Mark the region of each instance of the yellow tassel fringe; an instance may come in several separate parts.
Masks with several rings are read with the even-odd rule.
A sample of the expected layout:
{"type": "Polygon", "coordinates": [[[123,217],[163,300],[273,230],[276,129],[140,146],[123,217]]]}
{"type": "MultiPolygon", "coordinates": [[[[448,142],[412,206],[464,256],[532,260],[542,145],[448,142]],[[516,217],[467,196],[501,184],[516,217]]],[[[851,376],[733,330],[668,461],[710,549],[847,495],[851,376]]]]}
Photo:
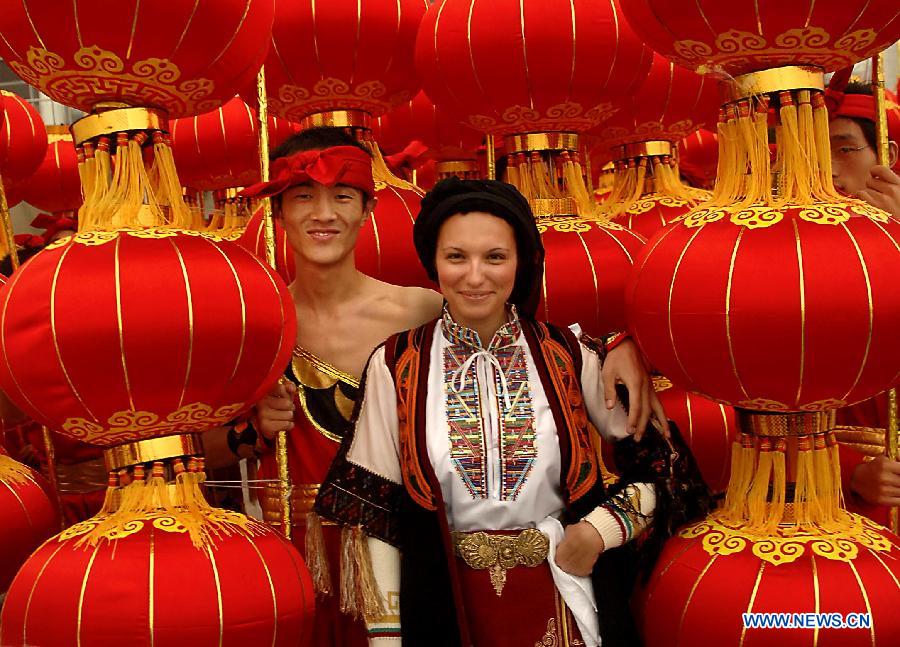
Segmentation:
{"type": "Polygon", "coordinates": [[[369,618],[383,616],[387,614],[382,597],[375,578],[365,532],[359,527],[342,528],[341,548],[341,577],[340,610],[356,618],[369,618]]]}
{"type": "Polygon", "coordinates": [[[305,559],[317,594],[327,595],[331,593],[332,587],[328,557],[326,550],[321,520],[318,514],[314,512],[309,512],[306,517],[305,554],[305,559]]]}

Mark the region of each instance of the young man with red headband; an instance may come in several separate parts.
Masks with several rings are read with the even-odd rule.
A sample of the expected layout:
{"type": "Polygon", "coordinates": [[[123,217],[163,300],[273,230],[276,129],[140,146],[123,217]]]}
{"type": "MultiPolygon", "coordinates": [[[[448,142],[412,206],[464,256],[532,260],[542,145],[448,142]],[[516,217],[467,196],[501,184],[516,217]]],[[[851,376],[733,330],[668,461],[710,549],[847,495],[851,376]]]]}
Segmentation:
{"type": "MultiPolygon", "coordinates": [[[[896,216],[900,216],[900,156],[897,151],[900,138],[900,108],[893,93],[886,92],[889,144],[889,158],[886,166],[876,164],[876,107],[871,87],[867,84],[850,83],[841,91],[835,88],[844,81],[838,72],[826,93],[830,116],[830,135],[834,184],[837,189],[847,195],[859,198],[896,216]]],[[[900,506],[900,463],[884,457],[884,430],[887,425],[887,397],[883,394],[871,400],[837,411],[837,435],[840,440],[841,462],[843,487],[848,508],[883,524],[888,523],[888,506],[900,506]]]]}
{"type": "MultiPolygon", "coordinates": [[[[371,153],[341,128],[314,128],[293,136],[274,151],[270,181],[248,188],[242,195],[255,198],[269,197],[295,255],[296,278],[290,286],[298,321],[297,345],[286,373],[287,380],[257,404],[253,425],[244,431],[229,430],[228,443],[235,455],[246,456],[255,448],[261,452],[259,479],[275,479],[277,475],[271,441],[279,431],[289,431],[289,467],[293,488],[293,541],[303,547],[307,540],[306,515],[348,429],[362,374],[371,352],[389,336],[436,319],[442,313],[442,296],[431,290],[386,284],[361,273],[355,266],[353,247],[375,206],[371,153]]],[[[652,390],[637,347],[628,339],[609,353],[603,370],[609,408],[614,406],[616,381],[626,384],[631,402],[629,424],[642,431],[651,413],[652,390]]],[[[366,645],[365,627],[338,610],[337,595],[319,597],[312,643],[316,645],[366,645]]],[[[322,533],[310,532],[309,538],[323,537],[325,545],[313,547],[326,552],[332,573],[314,573],[318,588],[337,589],[340,539],[338,526],[325,526],[322,533]]],[[[271,488],[262,501],[266,520],[279,521],[281,511],[276,488],[271,488]]]]}

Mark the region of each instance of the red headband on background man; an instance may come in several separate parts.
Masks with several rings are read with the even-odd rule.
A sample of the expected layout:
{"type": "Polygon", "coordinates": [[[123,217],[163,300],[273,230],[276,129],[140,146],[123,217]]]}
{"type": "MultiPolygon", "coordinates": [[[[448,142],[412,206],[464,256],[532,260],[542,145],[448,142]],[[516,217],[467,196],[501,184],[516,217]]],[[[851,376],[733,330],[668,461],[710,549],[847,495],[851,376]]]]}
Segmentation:
{"type": "MultiPolygon", "coordinates": [[[[829,114],[829,119],[843,118],[864,119],[872,122],[876,121],[876,104],[874,96],[862,94],[849,94],[844,92],[850,76],[851,68],[847,68],[834,74],[825,93],[825,99],[829,114]]],[[[887,111],[888,131],[889,140],[900,143],[900,106],[894,93],[886,90],[885,95],[887,111]]],[[[894,170],[900,168],[900,158],[894,167],[894,170]]]]}
{"type": "Polygon", "coordinates": [[[355,146],[334,146],[327,149],[304,151],[275,160],[272,164],[270,172],[270,181],[256,184],[245,189],[239,193],[239,197],[254,198],[272,197],[283,192],[292,186],[312,181],[328,186],[339,184],[359,189],[371,197],[375,191],[371,158],[366,152],[355,146]]]}

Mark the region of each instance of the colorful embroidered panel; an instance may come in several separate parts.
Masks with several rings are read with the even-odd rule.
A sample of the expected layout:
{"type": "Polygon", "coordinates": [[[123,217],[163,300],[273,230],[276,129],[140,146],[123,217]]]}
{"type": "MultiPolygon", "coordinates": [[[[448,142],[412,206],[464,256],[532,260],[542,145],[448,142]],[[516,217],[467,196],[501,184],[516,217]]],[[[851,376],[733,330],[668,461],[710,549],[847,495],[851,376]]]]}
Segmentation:
{"type": "Polygon", "coordinates": [[[487,349],[483,347],[477,333],[454,322],[445,308],[442,331],[449,344],[444,350],[443,364],[447,419],[449,430],[451,463],[473,498],[488,498],[490,490],[489,476],[492,467],[487,462],[487,434],[499,433],[499,499],[505,501],[514,501],[525,484],[537,456],[534,410],[529,382],[525,347],[516,344],[521,332],[515,311],[508,323],[498,330],[487,349]],[[486,364],[494,382],[489,388],[496,405],[481,401],[484,386],[478,382],[478,363],[486,364]]]}

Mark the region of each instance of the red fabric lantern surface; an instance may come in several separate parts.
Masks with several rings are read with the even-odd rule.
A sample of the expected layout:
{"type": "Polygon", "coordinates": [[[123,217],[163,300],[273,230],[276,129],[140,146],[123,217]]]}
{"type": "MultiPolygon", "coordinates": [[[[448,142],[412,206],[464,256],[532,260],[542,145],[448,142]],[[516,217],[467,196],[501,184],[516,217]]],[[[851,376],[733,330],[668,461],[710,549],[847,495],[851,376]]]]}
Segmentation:
{"type": "Polygon", "coordinates": [[[724,492],[727,487],[730,475],[730,459],[733,441],[737,438],[737,425],[733,408],[712,401],[704,397],[676,387],[665,377],[653,377],[654,389],[669,419],[675,422],[696,460],[705,481],[714,494],[724,492]]]}
{"type": "Polygon", "coordinates": [[[309,3],[277,2],[270,51],[265,65],[269,110],[292,121],[299,121],[310,114],[334,110],[362,110],[374,118],[412,98],[418,89],[412,58],[416,32],[427,4],[422,0],[330,0],[326,2],[313,0],[309,3]]]}
{"type": "Polygon", "coordinates": [[[0,554],[4,555],[0,563],[0,595],[6,591],[19,568],[33,551],[45,540],[59,530],[60,525],[58,511],[50,496],[50,487],[41,475],[24,465],[13,461],[0,445],[0,540],[0,554]]]}
{"type": "Polygon", "coordinates": [[[638,234],[616,225],[610,227],[566,216],[557,218],[539,218],[537,222],[546,253],[542,299],[537,311],[542,319],[561,325],[580,324],[583,330],[594,337],[625,330],[626,324],[624,297],[624,288],[632,266],[645,242],[638,234]]]}
{"type": "Polygon", "coordinates": [[[273,3],[244,0],[173,0],[163,3],[111,3],[100,0],[88,0],[62,5],[54,0],[33,0],[7,7],[0,17],[0,55],[17,75],[59,103],[87,111],[106,101],[163,109],[173,118],[206,112],[229,100],[239,89],[252,80],[265,56],[274,13],[273,3]]]}
{"type": "Polygon", "coordinates": [[[47,130],[37,110],[28,102],[19,95],[0,89],[0,112],[3,117],[0,121],[0,173],[7,187],[31,175],[41,164],[44,159],[47,146],[47,130]]]}
{"type": "MultiPolygon", "coordinates": [[[[180,179],[184,185],[200,191],[213,191],[227,188],[248,186],[259,181],[259,168],[258,119],[256,111],[236,96],[215,110],[201,115],[173,120],[170,124],[173,152],[180,179]]],[[[299,130],[299,126],[270,114],[268,119],[270,147],[274,148],[292,134],[299,130]]]]}
{"type": "Polygon", "coordinates": [[[615,113],[591,132],[600,138],[604,146],[612,148],[632,143],[654,140],[663,140],[675,143],[705,125],[716,123],[720,104],[719,87],[714,79],[700,75],[676,65],[660,55],[653,53],[649,74],[635,91],[626,96],[615,113]]]}
{"type": "Polygon", "coordinates": [[[498,135],[529,132],[560,131],[585,132],[607,118],[615,109],[611,102],[634,91],[649,71],[650,53],[624,20],[618,1],[600,2],[557,0],[449,0],[432,5],[423,19],[416,45],[416,65],[426,94],[437,105],[480,130],[498,135]]]}
{"type": "Polygon", "coordinates": [[[289,358],[295,335],[294,309],[287,289],[264,264],[235,244],[170,230],[81,233],[48,246],[22,267],[0,293],[0,347],[6,359],[0,363],[0,386],[21,409],[38,422],[78,440],[105,446],[169,434],[197,432],[229,421],[257,401],[274,383],[289,358]]]}
{"type": "Polygon", "coordinates": [[[738,530],[704,521],[685,528],[667,542],[647,586],[640,594],[642,610],[641,629],[646,647],[673,647],[677,645],[727,645],[795,647],[819,646],[866,647],[897,644],[900,639],[900,615],[896,611],[900,570],[900,538],[866,520],[865,532],[855,539],[837,542],[825,536],[799,532],[794,540],[781,537],[751,539],[738,530]],[[743,629],[742,614],[749,612],[845,614],[871,614],[871,626],[859,629],[820,628],[796,629],[755,628],[743,629]]]}
{"type": "Polygon", "coordinates": [[[48,131],[48,147],[43,161],[36,171],[18,185],[23,199],[36,208],[52,213],[56,213],[77,210],[83,202],[81,182],[78,171],[78,161],[73,139],[65,126],[49,126],[48,131]]]}
{"type": "Polygon", "coordinates": [[[433,104],[424,92],[419,92],[412,101],[398,107],[378,119],[377,124],[373,129],[374,138],[384,150],[394,153],[401,151],[410,141],[419,140],[429,148],[432,156],[438,160],[452,160],[475,159],[476,155],[475,151],[480,145],[483,137],[479,132],[461,122],[433,104]]]}
{"type": "Polygon", "coordinates": [[[678,143],[678,159],[680,172],[689,182],[693,186],[704,189],[712,189],[715,180],[718,163],[718,139],[716,134],[709,130],[702,128],[683,139],[678,143]]]}
{"type": "Polygon", "coordinates": [[[716,0],[684,1],[660,0],[620,0],[627,21],[648,45],[667,58],[690,69],[703,69],[734,75],[786,65],[814,65],[832,71],[846,67],[871,56],[889,46],[900,37],[900,17],[895,0],[821,0],[806,3],[762,2],[758,0],[738,0],[734,3],[716,0]]]}
{"type": "Polygon", "coordinates": [[[650,239],[655,233],[686,213],[692,207],[688,202],[674,197],[655,194],[650,194],[641,197],[635,204],[624,213],[614,217],[613,221],[639,234],[645,239],[650,239]]]}
{"type": "Polygon", "coordinates": [[[674,383],[722,402],[750,409],[778,411],[810,411],[839,407],[871,397],[896,382],[896,369],[900,364],[900,344],[893,332],[900,326],[900,293],[896,289],[896,268],[900,263],[900,220],[857,201],[845,205],[814,205],[776,209],[753,206],[729,218],[721,211],[697,209],[650,240],[637,263],[628,291],[630,328],[650,361],[674,383]]]}
{"type": "Polygon", "coordinates": [[[78,524],[44,544],[24,565],[10,588],[0,619],[0,643],[7,645],[37,645],[61,647],[79,644],[109,647],[124,644],[167,646],[194,645],[198,647],[256,645],[294,646],[303,644],[313,610],[314,594],[310,577],[297,550],[276,531],[256,523],[253,536],[233,535],[213,540],[213,546],[201,550],[193,546],[187,534],[165,524],[164,518],[136,520],[127,535],[92,546],[77,547],[80,532],[98,523],[95,519],[78,524]]]}

